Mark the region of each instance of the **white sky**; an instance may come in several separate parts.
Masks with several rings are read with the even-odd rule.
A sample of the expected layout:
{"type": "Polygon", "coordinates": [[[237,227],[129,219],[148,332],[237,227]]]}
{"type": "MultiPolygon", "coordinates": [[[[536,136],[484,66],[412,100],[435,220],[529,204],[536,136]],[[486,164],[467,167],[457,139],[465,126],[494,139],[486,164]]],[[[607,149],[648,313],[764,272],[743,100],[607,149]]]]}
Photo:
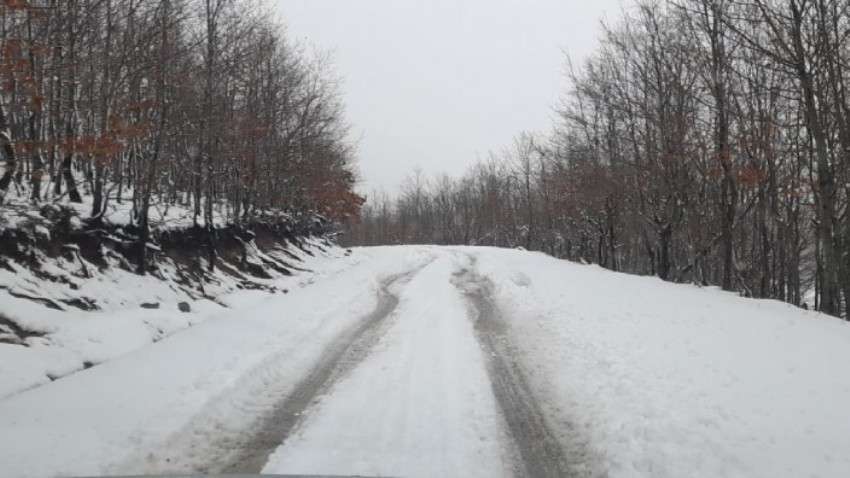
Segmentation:
{"type": "Polygon", "coordinates": [[[356,137],[362,136],[359,146],[360,189],[365,192],[381,187],[392,193],[417,166],[429,175],[444,171],[458,177],[480,156],[508,145],[521,131],[547,131],[551,127],[552,107],[568,86],[564,75],[566,50],[576,62],[595,49],[602,17],[614,22],[630,0],[601,0],[585,1],[563,0],[270,0],[286,24],[291,38],[308,41],[321,49],[333,49],[337,72],[342,78],[347,115],[356,137]]]}

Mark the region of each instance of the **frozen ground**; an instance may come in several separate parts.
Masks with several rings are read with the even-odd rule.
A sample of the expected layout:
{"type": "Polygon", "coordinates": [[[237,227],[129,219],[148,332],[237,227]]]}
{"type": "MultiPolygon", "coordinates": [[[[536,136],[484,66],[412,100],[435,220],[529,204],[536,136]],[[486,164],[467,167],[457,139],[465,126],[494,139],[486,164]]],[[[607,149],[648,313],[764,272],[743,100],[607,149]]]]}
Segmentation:
{"type": "MultiPolygon", "coordinates": [[[[0,400],[0,476],[31,476],[224,472],[420,476],[796,477],[801,476],[850,477],[850,373],[850,329],[848,323],[774,302],[743,299],[727,293],[608,272],[596,267],[572,264],[527,252],[479,248],[396,247],[357,250],[353,256],[329,261],[328,272],[286,295],[264,298],[233,296],[230,310],[220,310],[201,323],[87,369],[0,400]]],[[[0,384],[15,379],[2,369],[0,384]]]]}

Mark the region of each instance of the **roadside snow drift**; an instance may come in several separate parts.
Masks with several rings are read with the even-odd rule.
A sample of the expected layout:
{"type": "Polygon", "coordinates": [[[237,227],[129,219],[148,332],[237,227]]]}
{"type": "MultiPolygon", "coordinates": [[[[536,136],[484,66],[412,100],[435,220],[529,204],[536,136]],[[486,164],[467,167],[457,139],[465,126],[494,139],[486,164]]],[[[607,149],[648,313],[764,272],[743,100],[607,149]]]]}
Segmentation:
{"type": "MultiPolygon", "coordinates": [[[[227,313],[227,307],[236,308],[273,297],[273,293],[260,290],[238,290],[234,280],[229,280],[222,274],[216,274],[216,281],[207,286],[214,300],[193,297],[170,282],[150,275],[142,276],[117,268],[108,269],[99,275],[88,279],[82,279],[66,274],[66,280],[75,283],[75,291],[97,303],[106,310],[85,311],[72,307],[63,307],[55,298],[62,297],[64,284],[57,284],[40,278],[22,266],[9,261],[8,266],[19,269],[14,272],[0,268],[0,399],[4,398],[131,352],[217,315],[227,313]],[[52,300],[53,308],[22,297],[38,296],[52,300]],[[22,328],[24,337],[20,340],[10,327],[22,328]],[[191,312],[182,312],[177,305],[184,301],[191,312]],[[156,308],[149,309],[138,306],[144,303],[156,304],[156,308]]],[[[302,248],[291,246],[285,251],[299,259],[298,265],[306,271],[289,277],[265,280],[278,291],[295,289],[324,276],[332,275],[350,266],[351,260],[343,259],[344,251],[337,247],[329,248],[315,239],[306,239],[302,248]]],[[[163,265],[166,274],[171,270],[163,265]]]]}

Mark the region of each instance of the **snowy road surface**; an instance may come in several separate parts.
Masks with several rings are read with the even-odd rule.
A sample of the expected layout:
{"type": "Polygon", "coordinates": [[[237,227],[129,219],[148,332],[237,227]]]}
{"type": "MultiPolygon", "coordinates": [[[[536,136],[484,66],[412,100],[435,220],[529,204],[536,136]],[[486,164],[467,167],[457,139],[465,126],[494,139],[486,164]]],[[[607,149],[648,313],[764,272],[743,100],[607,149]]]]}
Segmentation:
{"type": "Polygon", "coordinates": [[[850,476],[850,376],[843,371],[850,361],[850,327],[841,321],[774,302],[743,299],[727,293],[613,273],[521,251],[425,247],[358,249],[342,272],[288,294],[238,308],[124,356],[0,401],[0,476],[91,476],[108,474],[217,473],[273,473],[387,476],[544,476],[675,477],[698,476],[850,476]]]}

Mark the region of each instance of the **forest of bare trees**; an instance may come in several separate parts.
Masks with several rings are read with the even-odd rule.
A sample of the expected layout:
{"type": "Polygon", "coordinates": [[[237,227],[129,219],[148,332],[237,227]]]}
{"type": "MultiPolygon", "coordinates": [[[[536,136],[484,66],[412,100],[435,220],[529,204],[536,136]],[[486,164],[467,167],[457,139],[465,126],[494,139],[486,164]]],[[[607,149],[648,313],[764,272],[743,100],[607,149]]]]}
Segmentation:
{"type": "Polygon", "coordinates": [[[613,270],[654,275],[669,281],[715,285],[750,296],[774,298],[839,316],[850,308],[850,219],[847,214],[850,186],[850,3],[843,0],[670,0],[666,2],[644,2],[626,12],[622,21],[604,28],[596,54],[567,74],[570,87],[558,109],[552,134],[521,134],[510,148],[479,162],[462,178],[410,176],[398,198],[372,194],[364,208],[362,221],[349,228],[346,240],[353,244],[417,243],[493,245],[537,250],[572,260],[594,263],[613,270]]]}
{"type": "Polygon", "coordinates": [[[132,223],[143,246],[150,235],[149,212],[153,206],[178,205],[191,212],[191,224],[211,231],[215,215],[237,226],[268,217],[341,220],[358,212],[362,199],[354,193],[353,151],[329,58],[288,41],[282,28],[262,6],[249,0],[1,0],[0,5],[0,138],[5,166],[0,185],[0,210],[13,204],[92,203],[87,225],[96,227],[110,202],[132,201],[132,223]]]}

